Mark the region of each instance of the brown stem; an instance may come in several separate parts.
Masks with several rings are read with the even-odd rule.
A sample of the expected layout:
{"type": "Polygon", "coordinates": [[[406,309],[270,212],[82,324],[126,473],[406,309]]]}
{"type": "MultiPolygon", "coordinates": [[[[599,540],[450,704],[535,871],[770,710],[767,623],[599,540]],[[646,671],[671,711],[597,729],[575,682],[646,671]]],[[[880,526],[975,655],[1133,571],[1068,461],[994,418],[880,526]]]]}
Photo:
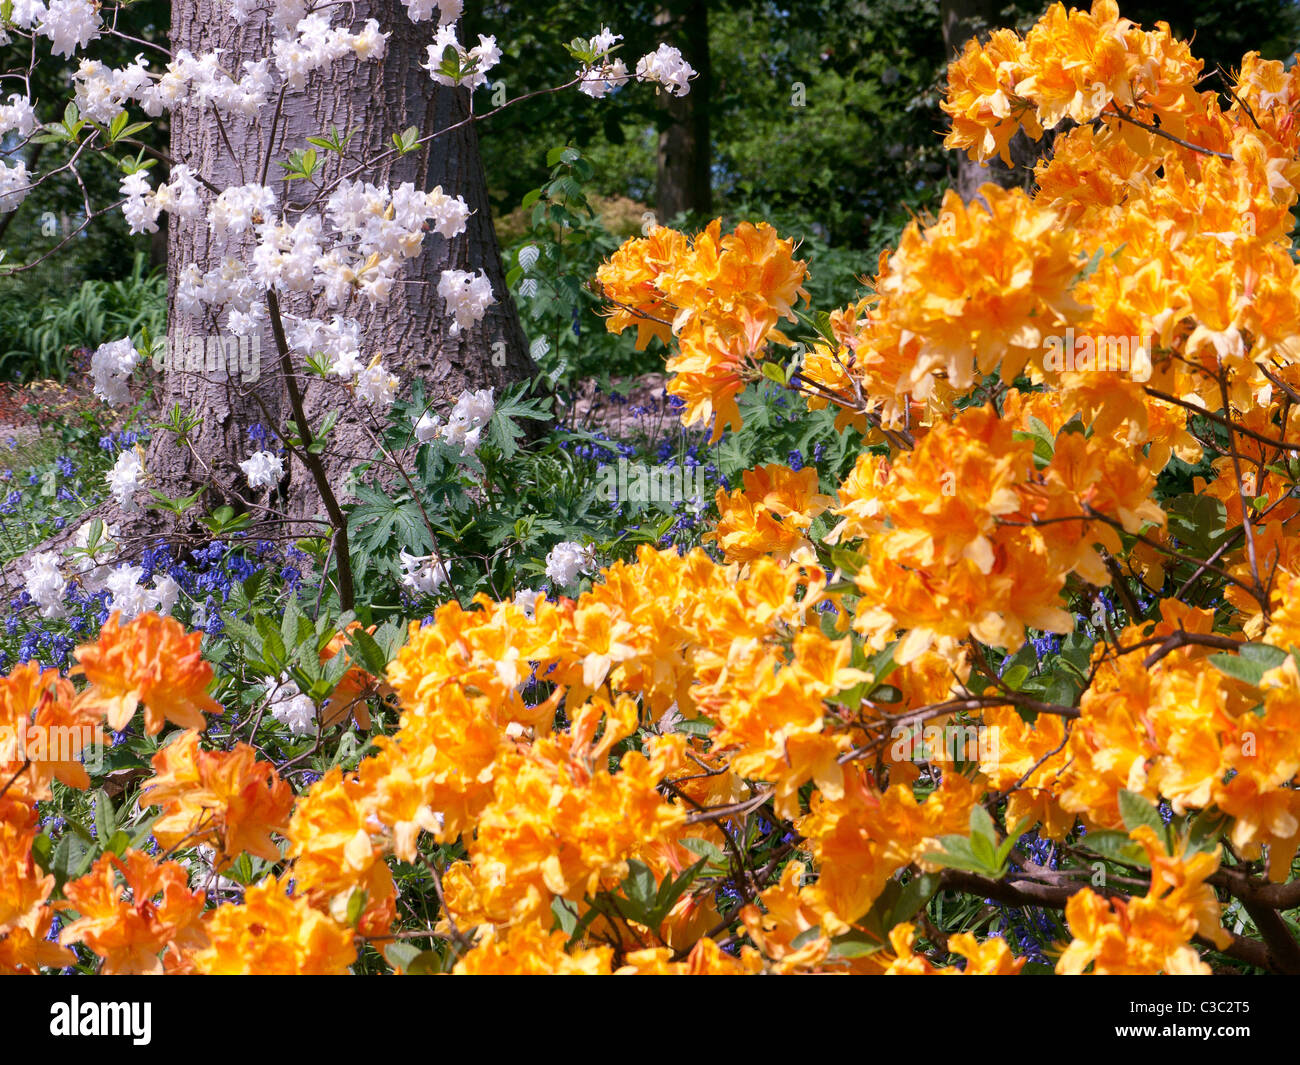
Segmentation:
{"type": "Polygon", "coordinates": [[[339,579],[340,609],[345,612],[352,611],[354,604],[354,589],[346,519],[329,482],[328,475],[319,456],[312,451],[314,437],[303,406],[302,397],[297,385],[276,293],[268,289],[267,300],[273,333],[298,434],[302,442],[302,459],[312,476],[321,497],[334,532],[335,553],[339,579]]]}

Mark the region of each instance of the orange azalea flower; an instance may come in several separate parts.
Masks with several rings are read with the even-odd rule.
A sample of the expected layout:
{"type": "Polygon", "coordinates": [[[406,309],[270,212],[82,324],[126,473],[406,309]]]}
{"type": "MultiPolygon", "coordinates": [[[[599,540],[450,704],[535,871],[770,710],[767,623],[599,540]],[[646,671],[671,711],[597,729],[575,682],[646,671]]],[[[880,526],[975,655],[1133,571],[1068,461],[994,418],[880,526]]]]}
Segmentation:
{"type": "Polygon", "coordinates": [[[1045,336],[1062,331],[1080,312],[1070,290],[1077,274],[1076,235],[1061,224],[1057,213],[1018,190],[1004,190],[990,184],[981,189],[982,200],[965,204],[953,189],[945,194],[938,219],[924,229],[916,222],[909,224],[876,287],[881,297],[879,312],[897,332],[897,343],[915,348],[911,369],[899,385],[924,399],[932,374],[942,375],[955,390],[971,388],[978,374],[988,374],[1000,366],[1003,380],[1013,379],[1042,348],[1045,336]]]}
{"type": "Polygon", "coordinates": [[[157,753],[152,760],[155,775],[142,783],[141,803],[163,806],[162,814],[154,825],[154,835],[164,848],[208,843],[218,850],[214,865],[223,870],[244,851],[270,861],[279,861],[280,852],[269,833],[286,831],[294,800],[292,791],[268,762],[258,760],[256,750],[240,742],[230,753],[199,750],[199,733],[189,729],[157,753]]]}
{"type": "Polygon", "coordinates": [[[830,938],[823,933],[809,935],[821,923],[818,913],[801,894],[802,880],[807,870],[803,863],[795,861],[786,866],[778,883],[764,890],[759,897],[760,905],[753,903],[744,906],[739,915],[747,932],[762,953],[773,962],[774,972],[785,973],[814,968],[824,960],[830,948],[830,938]],[[801,945],[796,948],[792,942],[802,938],[801,945]]]}
{"type": "Polygon", "coordinates": [[[1198,933],[1223,948],[1231,941],[1231,935],[1221,926],[1220,907],[1213,889],[1204,881],[1219,868],[1219,852],[1170,852],[1151,826],[1142,825],[1129,834],[1145,849],[1151,864],[1151,885],[1145,896],[1128,900],[1113,898],[1107,901],[1086,888],[1067,901],[1066,915],[1073,939],[1058,961],[1056,972],[1077,975],[1090,969],[1094,974],[1209,974],[1210,968],[1200,960],[1189,940],[1198,933]]]}
{"type": "MultiPolygon", "coordinates": [[[[392,876],[384,860],[385,849],[382,831],[369,815],[371,804],[365,783],[345,775],[336,767],[315,783],[299,800],[286,833],[289,843],[287,857],[294,859],[295,890],[340,921],[344,921],[355,892],[365,892],[366,902],[357,926],[360,934],[379,935],[387,933],[395,913],[396,893],[392,876]]],[[[415,858],[413,836],[406,846],[398,845],[407,861],[415,858]]],[[[437,823],[430,818],[423,827],[435,828],[437,823]]]]}
{"type": "Polygon", "coordinates": [[[475,840],[466,841],[471,865],[444,885],[450,907],[461,924],[531,921],[547,910],[556,895],[580,901],[586,893],[599,890],[603,883],[616,884],[626,874],[626,859],[666,838],[686,820],[683,806],[667,802],[657,791],[660,775],[651,761],[635,751],[624,754],[617,773],[572,758],[566,746],[551,738],[500,755],[495,766],[495,796],[479,817],[475,840]]]}
{"type": "Polygon", "coordinates": [[[86,770],[78,758],[84,745],[102,743],[104,735],[96,713],[87,711],[76,702],[74,686],[54,669],[44,669],[36,661],[17,665],[8,676],[0,677],[0,787],[8,786],[7,794],[14,799],[44,800],[50,798],[49,781],[55,779],[68,786],[83,789],[90,785],[86,770]]]}
{"type": "Polygon", "coordinates": [[[795,821],[800,833],[807,837],[820,867],[819,879],[801,893],[820,915],[821,927],[834,936],[845,932],[870,909],[892,873],[938,848],[935,839],[944,834],[965,833],[971,807],[983,792],[983,787],[952,772],[944,773],[941,786],[919,803],[910,785],[893,783],[882,795],[858,761],[845,766],[844,797],[831,801],[815,795],[809,815],[795,821]]]}
{"type": "Polygon", "coordinates": [[[37,810],[34,802],[23,801],[15,796],[12,786],[5,797],[0,798],[0,973],[32,973],[44,966],[63,966],[73,961],[71,952],[45,939],[51,926],[53,913],[49,898],[55,887],[55,877],[38,871],[32,852],[32,845],[39,831],[37,810]]]}
{"type": "Polygon", "coordinates": [[[199,919],[205,900],[202,890],[190,892],[186,868],[171,861],[159,862],[143,852],[128,850],[123,860],[110,853],[103,854],[85,876],[65,886],[66,901],[61,908],[74,910],[80,915],[62,930],[60,944],[82,943],[104,959],[102,971],[106,974],[162,973],[166,967],[160,953],[166,950],[170,955],[203,942],[199,919]],[[120,874],[124,882],[119,886],[115,873],[120,874]]]}
{"type": "Polygon", "coordinates": [[[351,930],[314,908],[302,897],[290,896],[283,883],[270,876],[247,890],[243,903],[222,905],[208,914],[203,924],[208,944],[192,956],[197,973],[215,975],[344,975],[357,956],[351,930]]]}
{"type": "Polygon", "coordinates": [[[792,306],[799,297],[808,298],[802,284],[806,276],[805,264],[793,259],[794,241],[780,239],[769,224],[741,223],[734,232],[722,237],[719,219],[689,242],[679,233],[657,226],[646,239],[628,241],[597,273],[605,294],[615,305],[607,326],[616,333],[634,323],[638,325],[638,350],[654,335],[666,342],[672,334],[678,337],[680,351],[666,363],[671,377],[667,391],[684,401],[683,424],[690,425],[714,419],[713,440],[718,439],[726,426],[741,423],[735,397],[757,373],[749,364],[770,340],[787,342],[775,328],[779,318],[797,320],[792,306]]]}
{"type": "Polygon", "coordinates": [[[687,249],[687,238],[679,232],[663,226],[653,226],[647,238],[628,241],[614,253],[610,260],[598,269],[597,278],[606,296],[614,305],[607,322],[608,331],[618,334],[631,325],[637,326],[636,350],[643,350],[651,339],[656,338],[665,343],[669,341],[676,309],[666,301],[658,287],[658,278],[669,265],[682,257],[687,249]]]}
{"type": "Polygon", "coordinates": [[[883,971],[888,975],[1017,975],[1023,967],[1026,959],[1014,957],[1004,938],[992,937],[980,944],[970,933],[961,933],[949,937],[947,950],[966,959],[964,969],[954,966],[936,967],[923,955],[915,954],[912,949],[916,933],[915,926],[909,923],[901,923],[890,930],[890,941],[894,951],[894,958],[883,971]]]}
{"type": "Polygon", "coordinates": [[[560,931],[547,931],[534,921],[499,930],[488,925],[478,943],[458,960],[452,971],[458,975],[609,975],[612,952],[610,947],[578,948],[569,953],[565,948],[568,936],[560,931]]]}
{"type": "Polygon", "coordinates": [[[79,696],[83,710],[102,712],[111,730],[122,730],[142,703],[145,708],[145,730],[150,736],[160,732],[166,719],[184,728],[202,730],[206,725],[204,713],[221,714],[223,708],[206,692],[213,675],[212,667],[200,657],[201,632],[187,633],[177,620],[150,612],[122,625],[116,613],[105,623],[95,643],[83,645],[74,652],[78,664],[72,672],[86,676],[90,686],[79,696]]]}
{"type": "Polygon", "coordinates": [[[650,948],[628,952],[625,957],[625,964],[616,971],[616,975],[753,975],[763,971],[761,955],[751,947],[741,947],[739,959],[727,953],[713,940],[707,937],[699,940],[683,961],[677,962],[671,960],[674,953],[671,948],[650,948]]]}
{"type": "Polygon", "coordinates": [[[729,495],[723,488],[718,490],[717,498],[720,514],[717,529],[704,538],[716,540],[730,561],[746,562],[765,554],[786,561],[797,553],[807,555],[810,546],[806,533],[814,518],[830,506],[831,498],[818,493],[818,476],[815,467],[805,467],[797,472],[779,464],[772,464],[743,472],[743,488],[729,495]]]}

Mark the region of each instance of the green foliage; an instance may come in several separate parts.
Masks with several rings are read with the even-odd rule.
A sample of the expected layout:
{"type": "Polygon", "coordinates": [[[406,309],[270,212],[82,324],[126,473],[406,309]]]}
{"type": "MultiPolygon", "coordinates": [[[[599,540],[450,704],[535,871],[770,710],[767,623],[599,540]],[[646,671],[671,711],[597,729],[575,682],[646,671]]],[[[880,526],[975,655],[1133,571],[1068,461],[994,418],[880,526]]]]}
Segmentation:
{"type": "Polygon", "coordinates": [[[146,271],[144,253],[136,253],[130,274],[118,281],[88,280],[70,297],[37,301],[9,298],[0,303],[0,380],[26,381],[44,379],[67,380],[77,348],[90,348],[129,335],[139,336],[146,328],[153,337],[165,334],[166,276],[160,271],[146,271]]]}
{"type": "Polygon", "coordinates": [[[505,254],[507,281],[518,306],[533,357],[553,390],[568,394],[583,381],[594,379],[607,389],[613,376],[636,374],[658,368],[656,355],[636,352],[605,329],[601,301],[590,284],[600,264],[611,255],[624,238],[607,230],[588,199],[595,168],[575,146],[559,145],[546,152],[549,180],[522,196],[521,207],[528,213],[529,229],[505,254]]]}

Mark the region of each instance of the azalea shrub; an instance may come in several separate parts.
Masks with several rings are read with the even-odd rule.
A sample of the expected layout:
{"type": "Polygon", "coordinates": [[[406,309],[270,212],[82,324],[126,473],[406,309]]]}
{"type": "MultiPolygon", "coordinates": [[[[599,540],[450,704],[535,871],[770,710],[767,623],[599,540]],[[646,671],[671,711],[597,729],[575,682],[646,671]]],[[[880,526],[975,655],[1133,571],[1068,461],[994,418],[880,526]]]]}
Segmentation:
{"type": "MultiPolygon", "coordinates": [[[[723,463],[748,457],[751,467],[715,491],[707,526],[676,542],[559,540],[546,553],[544,587],[493,567],[454,570],[460,527],[414,516],[456,477],[492,476],[495,399],[467,394],[445,422],[395,402],[388,452],[415,436],[419,477],[399,502],[416,550],[379,565],[410,597],[381,620],[296,591],[265,610],[257,576],[234,581],[219,638],[165,614],[172,588],[153,586],[74,649],[68,674],[28,660],[0,681],[0,967],[13,971],[155,972],[1169,974],[1300,971],[1299,906],[1300,620],[1290,594],[1300,575],[1293,424],[1300,416],[1300,300],[1290,234],[1300,181],[1300,73],[1251,54],[1217,86],[1166,25],[1142,30],[1103,0],[1086,12],[1055,5],[1024,35],[1004,30],[969,45],[949,69],[947,145],[984,160],[1006,152],[1013,133],[1053,137],[1028,192],[987,185],[970,204],[951,193],[881,257],[869,296],[833,312],[811,307],[797,244],[760,220],[684,233],[660,226],[621,245],[596,272],[610,332],[666,356],[667,388],[684,428],[707,432],[723,463]]],[[[59,559],[45,559],[30,595],[53,606],[64,591],[59,559]]],[[[269,449],[247,460],[250,483],[280,460],[269,449]]]]}

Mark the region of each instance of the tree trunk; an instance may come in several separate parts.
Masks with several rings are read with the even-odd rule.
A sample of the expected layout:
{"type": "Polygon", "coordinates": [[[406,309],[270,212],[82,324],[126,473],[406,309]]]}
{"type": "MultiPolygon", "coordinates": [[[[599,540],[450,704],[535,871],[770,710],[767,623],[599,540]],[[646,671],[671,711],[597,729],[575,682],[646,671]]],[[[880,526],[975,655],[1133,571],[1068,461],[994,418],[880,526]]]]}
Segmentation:
{"type": "MultiPolygon", "coordinates": [[[[533,369],[504,276],[488,203],[475,126],[472,122],[407,155],[398,155],[355,178],[395,186],[407,180],[424,189],[440,183],[447,194],[463,196],[473,211],[465,233],[452,240],[427,232],[421,255],[408,262],[388,302],[371,307],[362,297],[332,309],[322,300],[296,296],[282,299],[287,314],[326,318],[339,313],[361,321],[364,357],[379,355],[408,391],[415,376],[426,380],[426,393],[440,408],[452,402],[462,389],[500,386],[525,378],[533,369]],[[452,322],[436,289],[443,268],[485,271],[497,300],[483,321],[454,339],[447,335],[452,322]]],[[[307,192],[303,182],[287,182],[276,163],[294,149],[308,148],[307,136],[356,131],[348,147],[372,156],[390,145],[391,134],[414,126],[425,135],[464,119],[469,113],[469,91],[436,85],[420,66],[431,38],[431,23],[412,24],[398,0],[361,0],[347,8],[352,27],[373,16],[390,35],[383,60],[362,63],[350,58],[311,74],[306,89],[288,94],[265,183],[276,189],[280,205],[307,192]]],[[[257,380],[211,368],[198,375],[169,364],[164,374],[161,401],[164,413],[174,402],[203,416],[192,436],[193,451],[178,448],[171,433],[156,432],[147,465],[159,490],[176,497],[213,481],[212,502],[236,502],[250,494],[237,463],[257,449],[248,428],[257,423],[289,428],[292,417],[275,342],[269,324],[255,340],[261,360],[257,380]]],[[[218,187],[257,182],[269,132],[266,117],[254,127],[224,119],[224,133],[211,112],[178,107],[172,118],[172,158],[190,162],[218,187]]],[[[375,453],[368,427],[378,428],[369,409],[354,401],[342,383],[307,375],[297,366],[306,415],[313,426],[331,409],[340,414],[323,456],[332,489],[342,497],[347,469],[375,453]]],[[[261,12],[239,27],[227,17],[225,0],[174,0],[171,43],[200,54],[220,47],[228,70],[245,58],[268,54],[271,30],[261,12]]],[[[211,270],[226,253],[247,258],[248,238],[230,243],[211,239],[205,222],[192,223],[170,220],[169,338],[174,352],[191,336],[216,336],[216,322],[181,314],[175,303],[177,274],[189,263],[211,270]]],[[[321,514],[321,496],[305,468],[292,461],[277,494],[280,506],[295,520],[321,514]]],[[[328,181],[337,174],[338,155],[321,151],[322,173],[328,181]]]]}
{"type": "Polygon", "coordinates": [[[712,210],[712,160],[710,118],[711,102],[711,65],[707,0],[673,0],[661,9],[655,20],[660,29],[660,39],[680,47],[684,58],[697,73],[686,96],[680,98],[662,90],[658,101],[670,121],[659,137],[657,167],[656,206],[659,219],[666,223],[682,211],[708,215],[712,210]]]}

